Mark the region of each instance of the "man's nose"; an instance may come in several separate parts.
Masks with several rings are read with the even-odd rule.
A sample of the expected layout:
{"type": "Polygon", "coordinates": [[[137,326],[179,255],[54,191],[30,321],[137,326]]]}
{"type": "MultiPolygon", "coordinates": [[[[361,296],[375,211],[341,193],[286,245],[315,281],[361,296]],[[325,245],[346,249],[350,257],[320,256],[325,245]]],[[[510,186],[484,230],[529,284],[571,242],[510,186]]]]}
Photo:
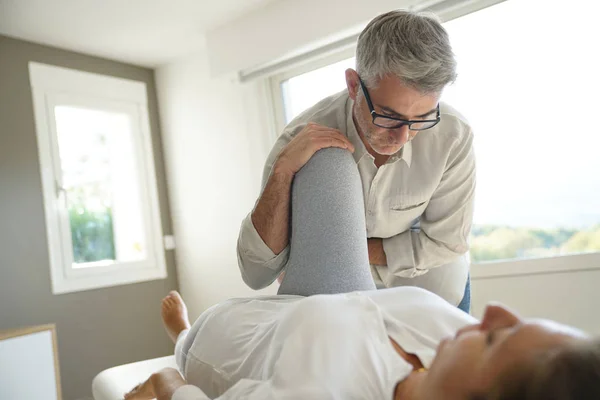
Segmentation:
{"type": "Polygon", "coordinates": [[[396,130],[397,132],[398,138],[401,143],[405,143],[409,141],[410,139],[410,131],[408,127],[408,125],[404,125],[402,126],[396,130]]]}

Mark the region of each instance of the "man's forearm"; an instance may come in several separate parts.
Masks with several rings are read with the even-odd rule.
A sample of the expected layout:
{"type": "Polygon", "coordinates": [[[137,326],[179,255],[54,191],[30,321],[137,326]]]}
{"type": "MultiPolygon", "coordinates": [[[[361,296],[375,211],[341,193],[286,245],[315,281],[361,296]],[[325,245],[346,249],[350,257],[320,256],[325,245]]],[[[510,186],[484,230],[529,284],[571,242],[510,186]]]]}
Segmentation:
{"type": "Polygon", "coordinates": [[[288,244],[289,238],[290,193],[293,176],[289,174],[280,172],[275,168],[267,183],[263,192],[251,217],[252,221],[257,232],[268,247],[272,250],[274,254],[279,254],[285,249],[288,244]]]}
{"type": "Polygon", "coordinates": [[[387,257],[384,250],[383,244],[383,240],[380,238],[368,238],[368,245],[369,261],[371,265],[387,266],[387,257]]]}

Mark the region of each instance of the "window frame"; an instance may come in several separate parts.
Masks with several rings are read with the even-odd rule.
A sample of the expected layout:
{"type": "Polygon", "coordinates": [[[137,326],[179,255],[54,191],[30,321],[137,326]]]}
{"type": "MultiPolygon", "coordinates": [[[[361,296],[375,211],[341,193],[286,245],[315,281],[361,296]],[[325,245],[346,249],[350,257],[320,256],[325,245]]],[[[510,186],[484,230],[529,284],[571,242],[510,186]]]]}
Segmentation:
{"type": "MultiPolygon", "coordinates": [[[[471,279],[487,279],[497,277],[544,274],[545,273],[565,273],[577,271],[600,269],[600,252],[592,252],[588,253],[578,253],[539,258],[528,258],[499,260],[471,263],[471,279]]],[[[273,123],[276,128],[276,137],[272,138],[273,144],[286,127],[285,118],[285,101],[281,86],[283,82],[289,79],[344,60],[355,56],[356,46],[354,45],[320,58],[312,58],[291,68],[282,71],[269,77],[268,81],[272,106],[272,117],[273,123]]],[[[444,23],[490,7],[507,0],[479,0],[463,8],[450,9],[446,12],[436,11],[444,23]]]]}
{"type": "Polygon", "coordinates": [[[356,49],[356,45],[354,45],[320,58],[308,61],[299,65],[283,71],[268,78],[268,82],[272,101],[272,117],[275,128],[276,126],[273,143],[283,131],[286,125],[285,102],[281,88],[281,84],[285,81],[289,79],[344,60],[355,56],[356,49]]]}
{"type": "Polygon", "coordinates": [[[539,258],[534,258],[498,260],[488,261],[471,264],[471,279],[490,279],[502,277],[527,276],[545,274],[552,274],[569,273],[581,271],[596,270],[600,269],[600,252],[592,252],[588,253],[578,253],[539,258]]]}
{"type": "Polygon", "coordinates": [[[167,278],[167,273],[163,237],[147,101],[146,83],[96,74],[38,63],[30,62],[29,67],[42,186],[52,290],[53,294],[61,294],[167,278]],[[72,268],[72,243],[69,220],[66,210],[54,109],[58,105],[80,106],[96,110],[125,113],[131,117],[136,170],[139,178],[142,215],[147,251],[146,258],[142,261],[114,263],[80,268],[72,268]]]}

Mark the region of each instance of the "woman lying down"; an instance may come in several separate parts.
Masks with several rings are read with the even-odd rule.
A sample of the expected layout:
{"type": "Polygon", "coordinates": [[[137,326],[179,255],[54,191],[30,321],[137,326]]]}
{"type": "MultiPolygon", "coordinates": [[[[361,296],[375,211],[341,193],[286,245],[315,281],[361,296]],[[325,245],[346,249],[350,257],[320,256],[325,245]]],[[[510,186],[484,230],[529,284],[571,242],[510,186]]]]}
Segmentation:
{"type": "MultiPolygon", "coordinates": [[[[210,308],[192,325],[188,322],[186,307],[178,293],[172,291],[162,302],[162,315],[167,332],[175,344],[175,355],[180,370],[166,369],[156,373],[126,395],[125,399],[202,400],[213,398],[224,400],[273,400],[277,399],[320,400],[336,399],[393,400],[493,400],[508,399],[541,400],[600,399],[600,344],[576,329],[550,321],[523,319],[500,305],[489,305],[480,322],[435,295],[419,288],[403,287],[376,291],[369,273],[364,224],[358,211],[356,219],[339,216],[353,206],[353,195],[345,193],[344,209],[329,201],[335,194],[303,187],[305,167],[297,176],[292,194],[292,228],[290,256],[279,296],[230,300],[210,308]],[[335,229],[323,229],[321,224],[335,220],[335,229]],[[315,295],[308,297],[290,294],[294,292],[315,295]],[[344,259],[342,270],[338,269],[340,257],[344,259]],[[304,243],[312,243],[310,250],[303,248],[304,243]]],[[[338,163],[353,163],[351,156],[349,160],[339,159],[338,163]]],[[[313,165],[319,153],[306,165],[313,165]]],[[[333,153],[330,157],[341,157],[342,153],[333,153]]]]}
{"type": "Polygon", "coordinates": [[[539,400],[600,399],[600,346],[575,329],[549,321],[525,321],[499,305],[489,305],[480,323],[432,293],[419,288],[401,287],[392,289],[304,298],[291,296],[272,298],[230,300],[209,309],[190,327],[182,298],[174,291],[163,300],[162,312],[167,332],[176,344],[176,359],[185,379],[174,369],[163,369],[127,395],[126,399],[143,399],[202,400],[211,398],[226,399],[366,399],[412,400],[423,399],[534,399],[539,400]]]}

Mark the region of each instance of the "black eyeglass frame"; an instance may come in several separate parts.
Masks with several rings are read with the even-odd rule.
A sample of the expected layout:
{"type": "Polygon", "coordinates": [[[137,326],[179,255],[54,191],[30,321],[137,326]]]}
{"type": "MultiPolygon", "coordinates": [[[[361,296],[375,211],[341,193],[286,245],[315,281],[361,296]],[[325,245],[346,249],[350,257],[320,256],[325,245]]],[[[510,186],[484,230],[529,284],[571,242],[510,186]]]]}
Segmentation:
{"type": "Polygon", "coordinates": [[[400,118],[396,118],[380,114],[375,111],[369,92],[361,78],[359,78],[359,81],[369,108],[372,119],[372,123],[377,126],[382,128],[389,129],[396,129],[400,128],[405,125],[408,125],[409,130],[416,131],[422,131],[430,129],[437,125],[441,119],[440,109],[439,102],[436,108],[437,113],[435,120],[405,120],[400,118]],[[383,126],[375,122],[376,118],[381,118],[394,121],[398,121],[400,123],[396,126],[383,126]],[[432,123],[434,124],[426,128],[418,129],[413,129],[412,126],[417,123],[419,124],[428,123],[432,123]]]}

